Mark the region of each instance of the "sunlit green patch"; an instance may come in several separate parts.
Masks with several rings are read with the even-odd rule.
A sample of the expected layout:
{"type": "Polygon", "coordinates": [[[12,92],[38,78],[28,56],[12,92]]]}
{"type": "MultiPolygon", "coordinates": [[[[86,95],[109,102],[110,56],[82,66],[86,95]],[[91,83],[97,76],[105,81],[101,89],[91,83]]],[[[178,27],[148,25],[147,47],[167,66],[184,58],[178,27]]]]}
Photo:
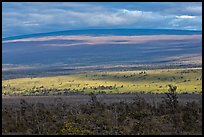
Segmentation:
{"type": "Polygon", "coordinates": [[[202,68],[190,68],[188,69],[171,69],[149,70],[123,71],[118,71],[96,72],[90,72],[78,74],[75,74],[64,76],[43,77],[39,78],[22,78],[6,80],[2,80],[2,95],[11,95],[15,94],[20,95],[24,94],[27,95],[50,95],[59,94],[67,92],[79,92],[88,93],[92,92],[97,93],[99,92],[114,93],[143,92],[148,93],[165,93],[168,89],[168,84],[171,84],[177,86],[177,93],[185,93],[183,92],[191,93],[202,93],[202,68]]]}

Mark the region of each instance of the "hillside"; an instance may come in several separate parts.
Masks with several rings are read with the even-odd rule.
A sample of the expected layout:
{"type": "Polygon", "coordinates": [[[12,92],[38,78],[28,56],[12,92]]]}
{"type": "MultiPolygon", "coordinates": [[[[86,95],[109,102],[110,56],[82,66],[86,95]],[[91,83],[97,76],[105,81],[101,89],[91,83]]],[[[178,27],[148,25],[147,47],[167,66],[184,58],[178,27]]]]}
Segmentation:
{"type": "Polygon", "coordinates": [[[65,69],[69,70],[79,68],[91,68],[95,67],[100,68],[113,68],[118,65],[125,66],[150,65],[159,64],[163,65],[167,64],[186,65],[196,65],[201,66],[202,62],[202,38],[201,31],[176,30],[138,29],[98,29],[93,30],[73,30],[60,32],[56,32],[36,34],[6,38],[3,38],[2,51],[3,57],[2,61],[3,69],[3,73],[12,70],[9,68],[20,70],[29,70],[45,68],[65,69]]]}

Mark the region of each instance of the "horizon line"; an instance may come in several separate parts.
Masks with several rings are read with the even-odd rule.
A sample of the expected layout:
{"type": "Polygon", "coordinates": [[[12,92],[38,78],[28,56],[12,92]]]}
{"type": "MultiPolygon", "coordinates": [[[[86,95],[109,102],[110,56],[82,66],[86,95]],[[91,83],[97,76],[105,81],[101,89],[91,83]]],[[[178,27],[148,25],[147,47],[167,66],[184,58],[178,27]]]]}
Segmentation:
{"type": "Polygon", "coordinates": [[[91,28],[89,29],[74,29],[64,30],[54,31],[42,32],[34,33],[19,35],[4,37],[2,37],[2,41],[5,39],[15,38],[16,37],[20,37],[34,35],[44,34],[58,32],[58,33],[62,32],[71,31],[78,31],[82,30],[80,31],[91,30],[118,30],[122,29],[120,30],[126,30],[124,29],[128,30],[132,29],[130,30],[168,30],[187,31],[202,32],[202,30],[190,29],[178,29],[162,28],[91,28]]]}

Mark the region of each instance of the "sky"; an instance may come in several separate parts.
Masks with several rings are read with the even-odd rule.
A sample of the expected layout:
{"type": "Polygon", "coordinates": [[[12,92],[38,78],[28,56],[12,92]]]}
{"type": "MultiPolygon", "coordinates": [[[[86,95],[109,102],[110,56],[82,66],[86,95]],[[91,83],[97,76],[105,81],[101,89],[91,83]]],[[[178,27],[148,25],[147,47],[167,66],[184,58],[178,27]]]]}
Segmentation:
{"type": "Polygon", "coordinates": [[[138,29],[136,28],[155,29],[171,29],[194,30],[202,30],[202,2],[2,2],[2,38],[6,37],[30,34],[48,32],[81,29],[124,28],[131,28],[138,29]]]}

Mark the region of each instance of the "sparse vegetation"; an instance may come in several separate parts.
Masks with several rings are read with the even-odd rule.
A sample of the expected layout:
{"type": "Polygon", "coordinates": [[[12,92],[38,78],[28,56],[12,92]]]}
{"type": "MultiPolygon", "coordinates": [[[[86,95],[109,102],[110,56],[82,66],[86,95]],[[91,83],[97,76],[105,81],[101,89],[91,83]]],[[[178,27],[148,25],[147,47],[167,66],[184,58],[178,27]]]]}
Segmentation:
{"type": "Polygon", "coordinates": [[[97,72],[91,72],[87,73],[75,74],[65,76],[45,77],[39,78],[41,77],[35,78],[24,78],[4,80],[2,82],[2,96],[25,95],[36,95],[34,96],[43,95],[68,95],[70,92],[75,93],[79,93],[83,94],[88,93],[121,93],[140,92],[144,91],[146,93],[164,93],[168,88],[168,84],[176,85],[178,88],[176,93],[182,93],[186,92],[191,93],[202,93],[202,79],[201,81],[202,73],[202,69],[160,69],[162,70],[128,71],[119,71],[97,72]]]}
{"type": "MultiPolygon", "coordinates": [[[[101,103],[92,92],[89,103],[75,106],[72,106],[63,101],[61,98],[57,98],[54,103],[48,103],[44,104],[40,103],[31,104],[22,99],[19,106],[3,106],[2,111],[2,134],[41,134],[45,135],[49,134],[56,135],[128,135],[159,135],[164,134],[173,135],[177,134],[181,135],[196,134],[202,134],[202,106],[195,102],[189,102],[186,104],[175,104],[176,108],[175,109],[171,101],[175,94],[168,94],[163,100],[163,102],[156,106],[148,103],[142,98],[136,97],[133,102],[127,103],[128,102],[123,102],[108,104],[101,103]]],[[[171,88],[174,89],[174,87],[170,87],[170,93],[172,93],[171,88]]]]}

